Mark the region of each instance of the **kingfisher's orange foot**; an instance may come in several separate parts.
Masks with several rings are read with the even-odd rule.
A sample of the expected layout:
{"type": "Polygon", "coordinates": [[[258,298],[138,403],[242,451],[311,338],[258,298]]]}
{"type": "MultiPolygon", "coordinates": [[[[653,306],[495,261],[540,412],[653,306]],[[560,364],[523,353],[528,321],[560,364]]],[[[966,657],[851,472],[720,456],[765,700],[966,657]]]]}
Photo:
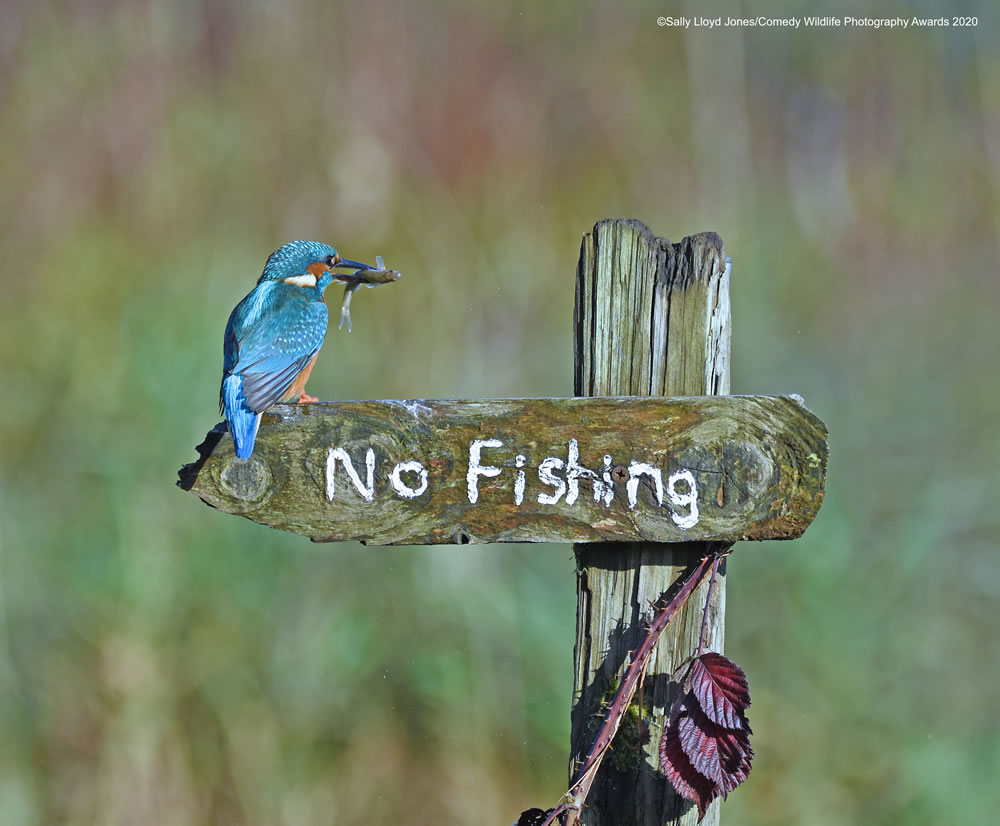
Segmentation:
{"type": "Polygon", "coordinates": [[[309,395],[303,392],[300,397],[298,401],[299,404],[314,403],[318,402],[320,398],[313,396],[309,395]]]}

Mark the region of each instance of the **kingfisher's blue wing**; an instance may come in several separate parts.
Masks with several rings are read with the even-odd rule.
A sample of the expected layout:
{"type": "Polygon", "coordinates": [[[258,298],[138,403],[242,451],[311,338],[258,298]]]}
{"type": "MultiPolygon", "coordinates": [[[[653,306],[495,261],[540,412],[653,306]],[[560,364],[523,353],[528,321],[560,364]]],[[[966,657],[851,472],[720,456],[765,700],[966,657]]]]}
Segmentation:
{"type": "Polygon", "coordinates": [[[318,352],[324,341],[329,318],[325,303],[307,300],[297,288],[277,282],[265,282],[257,287],[233,312],[227,326],[224,348],[224,373],[242,376],[242,393],[250,410],[260,412],[277,402],[318,352]]]}

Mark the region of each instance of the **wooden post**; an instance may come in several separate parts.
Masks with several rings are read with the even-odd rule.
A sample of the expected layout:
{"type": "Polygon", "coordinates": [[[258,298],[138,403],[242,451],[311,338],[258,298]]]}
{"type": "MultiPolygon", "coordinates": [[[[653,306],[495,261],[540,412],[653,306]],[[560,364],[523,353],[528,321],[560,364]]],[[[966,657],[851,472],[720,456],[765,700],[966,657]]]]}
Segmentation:
{"type": "MultiPolygon", "coordinates": [[[[577,275],[575,318],[575,393],[579,396],[634,395],[728,395],[730,342],[729,271],[720,237],[705,232],[674,244],[656,236],[640,221],[615,219],[599,222],[583,240],[577,275]]],[[[641,641],[648,606],[669,588],[680,572],[714,546],[702,542],[668,543],[634,543],[576,544],[578,596],[570,775],[585,755],[627,661],[641,641]]],[[[698,811],[676,794],[659,768],[657,750],[673,691],[671,675],[697,646],[707,586],[700,587],[665,632],[648,667],[633,724],[622,728],[613,744],[614,758],[604,762],[581,817],[586,826],[696,824],[698,811]],[[642,737],[639,730],[648,722],[649,737],[642,737]]],[[[722,652],[725,599],[724,565],[712,591],[706,646],[722,652]]],[[[728,488],[728,468],[724,463],[715,497],[720,505],[734,494],[728,488]]],[[[709,808],[704,824],[718,824],[718,800],[709,808]]]]}

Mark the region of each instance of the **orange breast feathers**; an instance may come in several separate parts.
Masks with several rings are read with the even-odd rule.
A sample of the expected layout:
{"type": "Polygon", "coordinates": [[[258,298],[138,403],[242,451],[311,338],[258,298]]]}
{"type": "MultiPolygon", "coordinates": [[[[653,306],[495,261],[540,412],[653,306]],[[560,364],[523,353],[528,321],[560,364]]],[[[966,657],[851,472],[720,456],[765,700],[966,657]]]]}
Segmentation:
{"type": "Polygon", "coordinates": [[[314,402],[319,400],[315,397],[312,397],[305,394],[305,387],[314,366],[318,357],[318,352],[298,375],[292,383],[285,394],[280,399],[281,402],[314,402]]]}

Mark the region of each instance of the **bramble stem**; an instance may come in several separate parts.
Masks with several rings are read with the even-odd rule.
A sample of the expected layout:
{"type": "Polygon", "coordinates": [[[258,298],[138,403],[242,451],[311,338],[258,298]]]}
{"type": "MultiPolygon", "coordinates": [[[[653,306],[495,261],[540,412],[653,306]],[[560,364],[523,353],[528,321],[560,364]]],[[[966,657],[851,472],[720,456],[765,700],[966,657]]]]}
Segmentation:
{"type": "Polygon", "coordinates": [[[713,558],[712,570],[705,602],[699,638],[698,650],[694,653],[699,656],[704,650],[707,622],[709,607],[711,602],[712,590],[716,579],[718,567],[721,556],[716,554],[713,558]]]}
{"type": "Polygon", "coordinates": [[[570,805],[564,802],[555,807],[546,818],[540,826],[550,826],[556,822],[557,818],[570,809],[570,805]]]}

